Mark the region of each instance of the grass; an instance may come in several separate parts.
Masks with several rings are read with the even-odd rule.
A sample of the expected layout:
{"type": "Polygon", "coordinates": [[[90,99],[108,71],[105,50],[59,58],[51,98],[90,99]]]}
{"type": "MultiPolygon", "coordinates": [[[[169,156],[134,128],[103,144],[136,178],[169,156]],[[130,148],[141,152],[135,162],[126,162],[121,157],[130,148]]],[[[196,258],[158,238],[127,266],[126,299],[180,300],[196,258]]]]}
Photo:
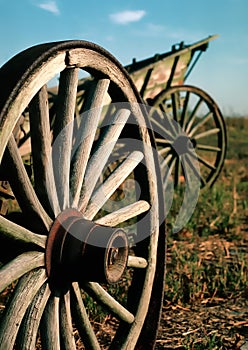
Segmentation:
{"type": "Polygon", "coordinates": [[[234,245],[214,234],[210,239],[198,240],[192,241],[192,236],[189,240],[177,240],[169,243],[168,252],[168,259],[165,292],[166,300],[184,306],[217,298],[227,298],[236,295],[245,290],[248,282],[246,261],[247,257],[247,253],[238,251],[234,245]]]}
{"type": "MultiPolygon", "coordinates": [[[[247,262],[248,256],[246,235],[248,227],[246,220],[248,212],[248,139],[246,135],[248,126],[248,119],[236,118],[228,118],[226,122],[229,142],[225,165],[219,178],[212,188],[201,192],[195,209],[191,218],[181,231],[173,234],[171,228],[181,203],[183,192],[179,189],[175,194],[173,206],[168,218],[168,237],[167,270],[165,286],[165,304],[175,305],[184,308],[191,308],[197,305],[208,305],[232,298],[237,298],[247,293],[248,277],[247,262]]],[[[227,349],[217,331],[211,331],[199,337],[193,333],[183,338],[182,345],[186,349],[203,350],[227,349]]],[[[99,316],[99,310],[89,302],[87,307],[94,320],[102,321],[104,317],[99,316]]],[[[115,295],[119,294],[116,289],[115,295]]]]}
{"type": "MultiPolygon", "coordinates": [[[[248,118],[227,118],[226,122],[228,133],[228,149],[225,164],[220,176],[212,188],[201,192],[192,217],[181,231],[173,235],[172,228],[173,220],[180,204],[182,194],[179,189],[175,194],[175,202],[168,218],[168,237],[167,270],[165,288],[165,304],[188,310],[193,309],[198,305],[214,305],[232,299],[246,298],[248,291],[248,242],[247,238],[248,224],[248,139],[247,135],[248,125],[248,118]]],[[[218,333],[217,327],[216,332],[212,331],[202,335],[193,332],[182,338],[182,348],[198,350],[231,349],[233,345],[228,346],[218,333]]],[[[237,345],[236,349],[241,349],[237,345]]]]}

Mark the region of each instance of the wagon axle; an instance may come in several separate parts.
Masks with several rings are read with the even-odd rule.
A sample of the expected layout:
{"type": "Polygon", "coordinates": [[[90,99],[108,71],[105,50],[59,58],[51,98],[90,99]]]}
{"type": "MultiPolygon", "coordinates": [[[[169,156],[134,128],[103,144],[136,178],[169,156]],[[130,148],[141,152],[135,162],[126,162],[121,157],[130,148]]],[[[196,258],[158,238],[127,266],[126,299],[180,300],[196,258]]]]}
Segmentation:
{"type": "Polygon", "coordinates": [[[52,288],[67,288],[71,282],[75,281],[83,283],[85,281],[91,281],[107,283],[115,283],[120,280],[127,265],[128,253],[128,239],[126,234],[123,229],[109,227],[97,224],[89,220],[86,220],[80,212],[74,209],[68,209],[61,213],[56,219],[52,226],[48,239],[46,250],[46,267],[52,288]]]}

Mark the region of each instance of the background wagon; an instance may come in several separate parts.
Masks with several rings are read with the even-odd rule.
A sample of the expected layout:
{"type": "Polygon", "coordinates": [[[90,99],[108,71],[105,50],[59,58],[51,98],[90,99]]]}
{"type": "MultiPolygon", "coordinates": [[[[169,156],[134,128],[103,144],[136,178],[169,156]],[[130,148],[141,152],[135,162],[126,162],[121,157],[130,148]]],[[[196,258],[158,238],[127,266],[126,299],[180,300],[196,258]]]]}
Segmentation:
{"type": "Polygon", "coordinates": [[[201,55],[207,50],[210,41],[218,36],[214,35],[190,45],[186,45],[182,42],[172,46],[171,51],[137,62],[135,61],[126,67],[144,100],[150,105],[156,107],[156,113],[152,110],[150,114],[151,123],[155,134],[157,147],[162,158],[161,167],[165,185],[169,174],[173,174],[175,186],[183,178],[187,177],[187,165],[193,169],[201,183],[201,187],[210,186],[216,181],[223,165],[226,153],[227,141],[227,136],[225,124],[222,114],[215,101],[204,91],[198,87],[184,84],[201,55]],[[198,162],[199,168],[194,167],[195,157],[198,162]]]}

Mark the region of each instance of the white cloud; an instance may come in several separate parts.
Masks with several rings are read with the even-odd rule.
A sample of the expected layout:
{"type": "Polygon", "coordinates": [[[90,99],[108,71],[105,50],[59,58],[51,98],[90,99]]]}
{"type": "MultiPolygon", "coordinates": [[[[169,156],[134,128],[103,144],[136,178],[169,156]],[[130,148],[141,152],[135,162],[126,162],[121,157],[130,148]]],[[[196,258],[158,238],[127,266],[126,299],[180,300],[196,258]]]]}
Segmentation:
{"type": "Polygon", "coordinates": [[[124,11],[108,15],[113,22],[120,24],[127,24],[131,22],[136,22],[140,20],[145,16],[146,12],[143,10],[138,10],[134,11],[124,11]]]}
{"type": "Polygon", "coordinates": [[[46,1],[48,2],[41,3],[37,5],[39,7],[44,10],[48,11],[56,15],[59,15],[60,13],[60,12],[57,5],[55,1],[46,1]]]}

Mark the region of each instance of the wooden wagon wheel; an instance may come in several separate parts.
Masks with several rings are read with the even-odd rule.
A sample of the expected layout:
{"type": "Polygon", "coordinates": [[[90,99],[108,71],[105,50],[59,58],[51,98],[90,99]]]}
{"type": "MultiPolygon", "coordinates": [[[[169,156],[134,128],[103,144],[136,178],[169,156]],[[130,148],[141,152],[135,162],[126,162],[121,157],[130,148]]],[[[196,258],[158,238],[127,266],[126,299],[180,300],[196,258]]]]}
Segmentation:
{"type": "Polygon", "coordinates": [[[11,59],[0,71],[0,79],[5,88],[0,98],[0,148],[1,170],[6,174],[18,204],[18,212],[0,218],[0,289],[1,293],[0,326],[0,350],[8,350],[16,348],[29,350],[37,348],[74,350],[78,347],[89,349],[153,349],[158,325],[164,285],[165,238],[163,200],[158,161],[154,149],[155,144],[149,126],[149,121],[140,103],[141,99],[129,77],[115,58],[98,46],[84,41],[68,41],[38,45],[26,50],[11,59]],[[12,132],[24,111],[28,114],[30,125],[31,151],[28,167],[25,167],[12,132]],[[79,69],[92,74],[93,81],[85,100],[85,112],[80,119],[74,118],[79,69]],[[123,135],[128,136],[130,142],[129,153],[123,157],[118,166],[105,179],[104,172],[109,158],[123,135]],[[47,87],[48,82],[59,75],[58,102],[56,106],[56,116],[52,131],[50,127],[47,87]],[[116,208],[106,211],[106,204],[116,192],[120,184],[124,184],[128,181],[128,197],[116,208]],[[104,310],[105,324],[103,331],[99,325],[91,322],[88,309],[91,303],[97,311],[104,310]],[[110,116],[103,113],[104,100],[107,95],[115,103],[114,112],[110,116]]]}
{"type": "Polygon", "coordinates": [[[165,181],[167,181],[167,175],[172,173],[176,187],[180,180],[187,177],[187,175],[181,161],[183,158],[189,167],[194,171],[200,182],[201,188],[212,186],[218,177],[224,163],[227,144],[227,136],[224,119],[215,101],[205,91],[193,86],[183,85],[181,86],[175,86],[163,91],[153,99],[152,105],[156,107],[157,112],[151,117],[151,121],[156,134],[156,141],[160,154],[163,158],[162,165],[162,171],[165,175],[165,181]],[[199,166],[198,171],[193,163],[197,159],[199,166]],[[170,170],[166,172],[163,168],[167,167],[170,170]]]}

